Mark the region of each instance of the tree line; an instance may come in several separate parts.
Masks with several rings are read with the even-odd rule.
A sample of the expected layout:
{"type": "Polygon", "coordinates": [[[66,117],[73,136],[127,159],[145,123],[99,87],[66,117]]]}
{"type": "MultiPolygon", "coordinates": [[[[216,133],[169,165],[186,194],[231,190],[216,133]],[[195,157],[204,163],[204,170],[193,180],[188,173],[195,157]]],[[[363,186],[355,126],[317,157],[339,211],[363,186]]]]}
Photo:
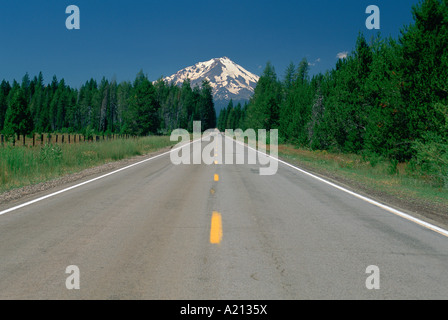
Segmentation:
{"type": "Polygon", "coordinates": [[[448,184],[448,2],[440,0],[426,0],[412,7],[414,22],[403,28],[398,39],[375,37],[368,41],[361,32],[357,39],[355,49],[345,58],[338,61],[331,71],[309,77],[309,62],[305,58],[296,66],[291,62],[282,79],[278,78],[273,66],[268,63],[257,85],[253,96],[247,108],[242,128],[279,129],[280,140],[313,149],[362,154],[371,157],[382,157],[394,162],[413,161],[423,167],[438,171],[448,184]]]}
{"type": "Polygon", "coordinates": [[[191,88],[190,82],[186,81],[181,87],[167,84],[161,78],[153,84],[141,70],[137,75],[133,83],[124,81],[118,84],[116,80],[108,80],[104,78],[99,82],[93,79],[89,80],[78,89],[72,88],[66,84],[64,79],[58,80],[55,75],[50,83],[45,85],[42,73],[31,79],[27,73],[19,84],[15,79],[12,84],[5,80],[0,83],[0,132],[9,138],[15,134],[26,135],[33,133],[50,133],[54,132],[69,133],[81,133],[87,135],[106,133],[130,134],[139,136],[153,134],[166,134],[175,129],[180,128],[192,130],[193,121],[202,121],[203,130],[216,127],[216,118],[211,87],[207,80],[203,82],[201,87],[191,88]]]}
{"type": "Polygon", "coordinates": [[[248,103],[241,105],[240,101],[235,107],[232,99],[230,101],[227,107],[222,109],[218,116],[217,123],[217,127],[220,131],[224,131],[227,129],[241,129],[245,127],[245,121],[247,114],[248,103]]]}

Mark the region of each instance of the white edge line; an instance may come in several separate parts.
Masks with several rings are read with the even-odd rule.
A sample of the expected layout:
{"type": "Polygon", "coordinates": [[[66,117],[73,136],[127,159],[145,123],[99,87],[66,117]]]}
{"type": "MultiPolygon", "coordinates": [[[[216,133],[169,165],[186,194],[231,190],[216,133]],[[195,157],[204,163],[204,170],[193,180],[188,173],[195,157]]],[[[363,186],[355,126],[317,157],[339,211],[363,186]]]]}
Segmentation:
{"type": "Polygon", "coordinates": [[[166,155],[171,153],[171,152],[179,150],[185,147],[203,139],[203,137],[200,139],[195,140],[171,150],[150,158],[141,161],[119,169],[114,171],[95,178],[61,190],[42,197],[35,199],[14,207],[5,210],[0,212],[0,216],[17,210],[22,208],[44,200],[66,192],[82,186],[104,178],[122,171],[126,170],[130,168],[144,163],[166,155]]]}
{"type": "Polygon", "coordinates": [[[224,134],[224,137],[266,156],[294,169],[329,185],[351,195],[383,209],[403,218],[407,220],[418,224],[426,228],[436,232],[448,238],[448,231],[429,223],[398,210],[378,202],[374,200],[356,193],[324,179],[306,171],[295,166],[289,163],[274,157],[268,154],[255,149],[247,145],[240,142],[241,141],[231,139],[224,134]]]}
{"type": "MultiPolygon", "coordinates": [[[[448,237],[448,231],[407,214],[401,211],[395,209],[342,187],[315,175],[310,173],[291,164],[260,151],[240,142],[240,141],[231,139],[224,134],[224,137],[266,156],[294,169],[329,185],[342,191],[358,198],[408,220],[413,222],[447,237],[448,237]]],[[[90,183],[104,178],[130,168],[166,155],[174,151],[179,150],[186,146],[184,145],[161,154],[114,171],[101,176],[53,193],[33,200],[0,212],[0,216],[17,210],[30,205],[44,200],[66,192],[90,183]]],[[[192,144],[203,139],[203,136],[201,138],[190,142],[186,145],[192,144]]]]}

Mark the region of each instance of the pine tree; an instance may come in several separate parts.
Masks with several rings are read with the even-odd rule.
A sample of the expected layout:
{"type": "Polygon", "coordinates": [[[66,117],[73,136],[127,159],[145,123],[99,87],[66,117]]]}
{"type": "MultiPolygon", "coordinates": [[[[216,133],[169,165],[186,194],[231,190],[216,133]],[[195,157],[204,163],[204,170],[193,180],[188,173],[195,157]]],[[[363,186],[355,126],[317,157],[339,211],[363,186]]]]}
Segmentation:
{"type": "Polygon", "coordinates": [[[109,133],[113,133],[118,131],[117,130],[118,123],[117,125],[118,111],[118,100],[117,102],[118,96],[117,98],[118,90],[118,85],[115,79],[114,79],[110,82],[109,87],[109,107],[107,117],[108,121],[106,122],[108,123],[107,128],[106,128],[109,133]]]}
{"type": "Polygon", "coordinates": [[[11,98],[9,101],[9,105],[6,114],[4,127],[4,131],[7,136],[12,136],[15,134],[26,135],[32,132],[33,128],[33,123],[28,108],[26,99],[25,92],[22,88],[18,87],[12,90],[10,94],[11,98]]]}
{"type": "Polygon", "coordinates": [[[153,134],[157,133],[159,126],[159,119],[158,115],[159,105],[156,99],[156,95],[155,88],[141,70],[137,75],[137,76],[134,82],[134,86],[129,101],[129,110],[127,114],[127,127],[128,133],[141,136],[153,133],[153,134]]]}
{"type": "Polygon", "coordinates": [[[298,81],[300,85],[301,84],[308,81],[309,73],[309,64],[306,58],[303,58],[299,65],[297,69],[297,73],[295,77],[295,81],[298,81]]]}
{"type": "Polygon", "coordinates": [[[125,119],[129,109],[129,102],[132,90],[132,84],[129,82],[122,82],[118,85],[117,92],[117,121],[119,128],[119,133],[123,133],[127,132],[125,119]]]}
{"type": "Polygon", "coordinates": [[[223,125],[224,129],[234,129],[233,126],[234,109],[234,106],[232,98],[225,109],[226,110],[225,115],[224,121],[223,125]]]}
{"type": "Polygon", "coordinates": [[[365,91],[365,87],[371,71],[371,65],[373,60],[371,48],[367,43],[364,36],[360,33],[357,40],[355,51],[350,54],[347,58],[339,61],[336,70],[330,72],[328,98],[326,101],[326,110],[324,119],[325,127],[327,131],[326,135],[331,138],[327,143],[340,151],[356,153],[363,151],[369,108],[371,102],[365,91]]]}
{"type": "Polygon", "coordinates": [[[39,119],[44,107],[44,83],[42,72],[40,72],[38,77],[33,78],[33,92],[29,107],[30,108],[30,112],[32,117],[35,129],[38,129],[39,125],[39,119]]]}
{"type": "Polygon", "coordinates": [[[296,80],[296,76],[297,76],[296,72],[296,68],[293,62],[291,62],[287,68],[285,72],[284,81],[284,88],[287,93],[289,91],[296,80]]]}
{"type": "Polygon", "coordinates": [[[26,100],[27,104],[31,99],[31,93],[32,95],[31,88],[31,81],[28,73],[26,73],[22,79],[21,87],[24,92],[24,96],[26,100]]]}
{"type": "Polygon", "coordinates": [[[223,132],[228,128],[226,128],[227,118],[227,108],[222,108],[224,109],[221,109],[218,120],[218,129],[223,132]]]}
{"type": "Polygon", "coordinates": [[[103,76],[99,89],[98,96],[100,104],[99,107],[99,124],[98,131],[101,132],[105,132],[107,129],[109,124],[108,122],[109,118],[108,117],[110,104],[109,100],[110,98],[109,83],[103,76]]]}
{"type": "Polygon", "coordinates": [[[57,97],[57,101],[55,101],[56,107],[56,120],[55,122],[57,130],[62,130],[62,129],[67,127],[66,122],[66,117],[68,102],[68,89],[65,85],[65,81],[66,80],[62,79],[59,84],[57,97]]]}
{"type": "MultiPolygon", "coordinates": [[[[191,88],[191,83],[188,79],[182,84],[181,91],[181,95],[180,116],[179,125],[175,129],[179,128],[186,129],[188,125],[189,118],[195,107],[196,102],[198,98],[193,94],[193,90],[191,88]]],[[[174,87],[171,87],[172,91],[174,87]]]]}
{"type": "Polygon", "coordinates": [[[3,129],[6,115],[7,108],[8,110],[8,105],[7,98],[11,89],[10,83],[3,80],[1,84],[0,85],[0,131],[4,130],[3,129]]]}
{"type": "Polygon", "coordinates": [[[279,126],[280,132],[281,139],[292,141],[301,145],[306,144],[308,139],[307,126],[310,117],[312,98],[312,93],[310,92],[309,77],[309,65],[307,59],[303,58],[294,74],[294,82],[290,85],[288,90],[285,89],[285,96],[281,105],[279,126]]]}
{"type": "Polygon", "coordinates": [[[270,130],[279,127],[280,110],[280,106],[282,99],[282,87],[280,82],[278,79],[274,68],[270,62],[268,62],[261,77],[258,82],[253,96],[249,105],[246,126],[249,128],[270,130]]]}
{"type": "Polygon", "coordinates": [[[439,103],[448,104],[448,61],[447,57],[448,47],[448,2],[439,0],[426,0],[413,7],[413,15],[415,23],[403,30],[399,41],[401,45],[401,54],[400,69],[403,80],[401,87],[401,93],[404,104],[404,112],[410,119],[402,129],[406,132],[408,141],[404,156],[409,159],[412,155],[412,142],[417,140],[427,131],[440,132],[436,120],[438,116],[434,106],[439,103]]]}
{"type": "Polygon", "coordinates": [[[385,156],[388,158],[403,160],[403,152],[407,147],[404,143],[407,139],[405,127],[408,120],[408,115],[404,112],[403,103],[400,92],[400,85],[402,81],[398,67],[399,59],[399,49],[397,43],[391,39],[382,40],[377,38],[373,45],[374,58],[371,67],[371,73],[365,87],[365,92],[369,109],[365,135],[364,148],[367,152],[385,156]]]}
{"type": "Polygon", "coordinates": [[[213,100],[212,89],[208,80],[203,80],[202,84],[199,104],[200,102],[199,110],[201,123],[202,125],[202,130],[212,129],[216,127],[216,113],[213,100]]]}
{"type": "Polygon", "coordinates": [[[229,112],[227,118],[226,128],[229,129],[235,130],[236,116],[235,108],[233,106],[227,111],[229,112]]]}

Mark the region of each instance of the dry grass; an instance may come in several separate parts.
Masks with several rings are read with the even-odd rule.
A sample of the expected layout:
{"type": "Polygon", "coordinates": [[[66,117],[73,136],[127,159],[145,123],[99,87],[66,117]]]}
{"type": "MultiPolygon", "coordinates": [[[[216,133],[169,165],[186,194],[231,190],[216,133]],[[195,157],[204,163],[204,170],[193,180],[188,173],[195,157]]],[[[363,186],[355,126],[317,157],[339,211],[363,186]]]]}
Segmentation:
{"type": "Polygon", "coordinates": [[[313,171],[333,178],[366,191],[412,202],[413,203],[420,203],[425,206],[435,206],[445,213],[448,213],[448,189],[441,187],[436,187],[423,175],[419,175],[412,171],[408,163],[400,163],[396,166],[396,170],[391,170],[391,165],[388,161],[383,159],[372,161],[364,158],[360,155],[330,153],[326,151],[316,151],[301,149],[291,145],[279,145],[279,156],[288,161],[313,171]]]}

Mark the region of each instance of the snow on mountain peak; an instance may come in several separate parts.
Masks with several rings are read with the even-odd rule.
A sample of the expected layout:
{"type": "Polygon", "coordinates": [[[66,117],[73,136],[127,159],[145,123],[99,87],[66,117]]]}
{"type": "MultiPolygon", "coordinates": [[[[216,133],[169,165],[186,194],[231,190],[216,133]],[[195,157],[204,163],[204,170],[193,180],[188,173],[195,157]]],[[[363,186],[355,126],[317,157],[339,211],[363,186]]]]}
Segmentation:
{"type": "Polygon", "coordinates": [[[225,56],[220,58],[215,58],[208,61],[198,63],[194,65],[181,70],[171,76],[164,79],[167,83],[178,85],[182,85],[185,80],[189,79],[191,83],[192,87],[201,85],[203,80],[208,79],[213,90],[214,101],[228,101],[232,99],[235,101],[249,100],[260,77],[248,71],[225,56]]]}

